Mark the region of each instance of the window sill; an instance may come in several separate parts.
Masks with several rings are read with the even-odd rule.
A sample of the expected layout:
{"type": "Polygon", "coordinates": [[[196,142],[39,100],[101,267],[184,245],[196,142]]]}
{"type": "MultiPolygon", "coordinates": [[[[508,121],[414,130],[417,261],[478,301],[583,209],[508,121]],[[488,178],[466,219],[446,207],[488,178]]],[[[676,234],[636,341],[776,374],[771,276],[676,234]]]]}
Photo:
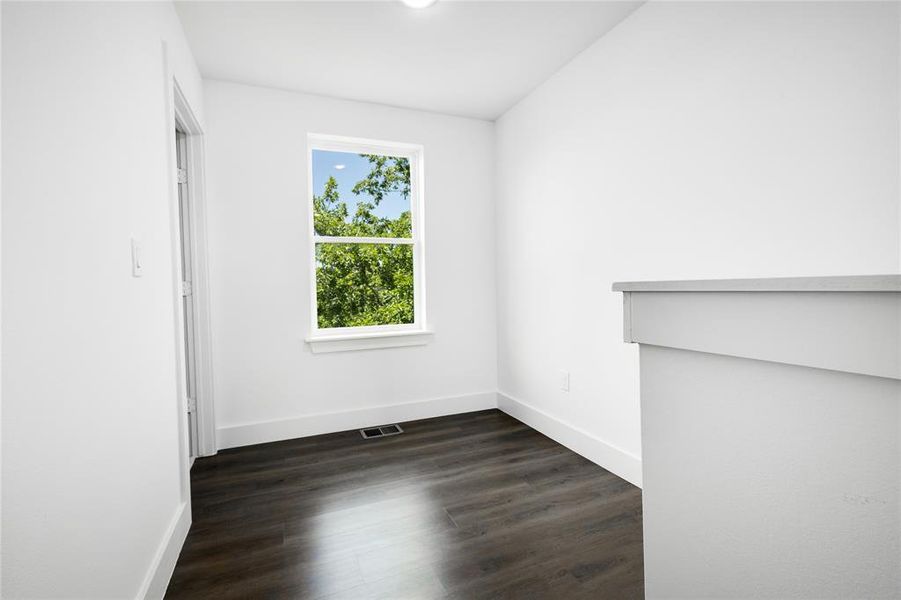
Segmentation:
{"type": "Polygon", "coordinates": [[[325,353],[338,352],[425,345],[432,341],[433,331],[429,330],[416,330],[410,331],[376,332],[350,334],[312,336],[305,339],[313,353],[325,353]]]}

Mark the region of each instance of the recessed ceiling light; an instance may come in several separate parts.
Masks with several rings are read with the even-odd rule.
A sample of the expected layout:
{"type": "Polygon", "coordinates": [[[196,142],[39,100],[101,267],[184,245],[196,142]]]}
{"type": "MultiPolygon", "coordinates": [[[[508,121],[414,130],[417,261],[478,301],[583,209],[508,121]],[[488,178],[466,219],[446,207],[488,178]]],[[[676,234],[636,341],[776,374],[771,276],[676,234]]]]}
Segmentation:
{"type": "Polygon", "coordinates": [[[425,8],[430,6],[436,2],[436,0],[401,0],[405,5],[411,8],[425,8]]]}

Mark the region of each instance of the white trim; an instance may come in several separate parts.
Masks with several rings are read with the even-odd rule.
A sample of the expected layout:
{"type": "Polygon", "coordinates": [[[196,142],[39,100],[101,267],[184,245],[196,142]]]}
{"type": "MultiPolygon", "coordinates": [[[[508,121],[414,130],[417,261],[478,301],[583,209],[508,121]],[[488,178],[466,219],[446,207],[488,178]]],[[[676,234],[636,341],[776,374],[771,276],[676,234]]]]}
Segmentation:
{"type": "Polygon", "coordinates": [[[387,334],[385,335],[400,333],[410,334],[419,333],[431,333],[432,331],[428,326],[423,327],[413,324],[400,324],[398,325],[362,326],[354,327],[341,327],[337,328],[321,329],[316,333],[307,337],[304,341],[316,340],[325,338],[330,339],[334,339],[338,337],[357,335],[370,338],[370,334],[387,334]]]}
{"type": "Polygon", "coordinates": [[[631,342],[646,346],[650,345],[878,377],[901,380],[901,347],[898,342],[901,329],[901,292],[862,292],[848,293],[804,291],[770,292],[693,292],[631,292],[631,342]]]}
{"type": "Polygon", "coordinates": [[[178,507],[155,554],[154,558],[136,597],[137,599],[150,600],[163,599],[191,524],[191,513],[190,502],[182,502],[178,507]]]}
{"type": "Polygon", "coordinates": [[[315,332],[318,326],[317,313],[318,302],[317,295],[316,264],[315,251],[316,247],[315,240],[316,236],[314,220],[313,199],[314,194],[313,185],[313,144],[308,134],[306,163],[307,171],[307,193],[305,205],[308,216],[308,234],[310,242],[307,249],[309,270],[310,310],[310,333],[315,332]]]}
{"type": "MultiPolygon", "coordinates": [[[[434,332],[427,330],[399,330],[397,331],[379,331],[359,332],[335,335],[321,335],[308,337],[305,341],[310,344],[313,353],[325,353],[386,348],[425,345],[431,341],[434,332]]],[[[355,328],[349,328],[351,332],[355,328]]]]}
{"type": "Polygon", "coordinates": [[[623,310],[624,318],[623,333],[624,343],[633,343],[632,328],[632,292],[625,291],[623,294],[623,310]]]}
{"type": "Polygon", "coordinates": [[[341,244],[374,244],[397,245],[413,245],[415,241],[411,238],[397,238],[365,237],[347,236],[349,237],[331,236],[318,236],[314,235],[314,244],[322,243],[341,244]]]}
{"type": "Polygon", "coordinates": [[[193,292],[191,296],[194,306],[196,392],[197,446],[200,456],[208,456],[216,453],[214,403],[212,365],[212,339],[210,309],[210,285],[209,281],[205,184],[204,135],[200,124],[175,79],[173,85],[174,120],[186,134],[188,169],[189,204],[191,233],[192,283],[193,292]]]}
{"type": "Polygon", "coordinates": [[[601,439],[578,427],[565,422],[537,408],[498,391],[497,396],[497,405],[499,409],[568,448],[638,487],[642,486],[641,458],[636,456],[601,439]]]}
{"type": "Polygon", "coordinates": [[[495,392],[484,392],[466,395],[433,399],[336,412],[306,415],[287,419],[228,426],[219,428],[217,432],[219,450],[229,448],[337,432],[373,426],[497,408],[495,392]]]}
{"type": "Polygon", "coordinates": [[[317,295],[315,251],[317,243],[405,244],[413,246],[414,302],[414,323],[401,326],[391,326],[427,333],[426,296],[424,217],[424,150],[423,145],[310,133],[307,137],[307,182],[308,191],[306,205],[308,216],[310,299],[310,320],[309,339],[315,339],[323,335],[349,330],[368,332],[373,328],[341,328],[319,329],[317,315],[317,295]],[[315,232],[313,208],[313,175],[312,162],[314,150],[320,150],[372,154],[407,158],[410,162],[410,184],[411,238],[399,238],[318,236],[315,232]]]}
{"type": "Polygon", "coordinates": [[[420,144],[380,140],[314,133],[308,133],[308,140],[315,143],[317,149],[340,152],[358,152],[368,154],[374,154],[414,158],[423,151],[420,144]]]}
{"type": "Polygon", "coordinates": [[[180,496],[180,502],[190,502],[190,448],[188,428],[187,402],[185,390],[185,349],[183,341],[184,318],[180,309],[181,301],[181,285],[180,232],[175,127],[176,123],[176,90],[178,86],[169,65],[168,45],[163,40],[162,44],[164,85],[166,104],[166,135],[168,158],[166,169],[169,180],[169,204],[171,273],[172,285],[174,341],[175,349],[175,396],[176,415],[178,427],[180,496]]]}
{"type": "Polygon", "coordinates": [[[633,292],[833,292],[842,293],[865,292],[901,292],[901,274],[880,274],[872,275],[793,277],[736,279],[683,280],[615,282],[612,287],[612,291],[633,292]]]}
{"type": "Polygon", "coordinates": [[[469,395],[441,398],[335,412],[314,414],[285,419],[220,427],[217,431],[218,449],[223,449],[350,430],[359,428],[496,408],[633,484],[642,487],[641,458],[600,439],[580,428],[564,422],[541,410],[501,392],[483,392],[469,395]]]}

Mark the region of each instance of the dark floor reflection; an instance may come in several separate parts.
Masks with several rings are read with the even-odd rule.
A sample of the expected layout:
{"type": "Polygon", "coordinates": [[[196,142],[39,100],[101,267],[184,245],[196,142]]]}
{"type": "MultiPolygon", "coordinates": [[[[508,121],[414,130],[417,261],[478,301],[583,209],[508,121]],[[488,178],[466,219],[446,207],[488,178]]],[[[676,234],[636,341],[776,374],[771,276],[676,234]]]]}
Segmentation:
{"type": "Polygon", "coordinates": [[[194,523],[169,588],[167,598],[232,598],[265,597],[349,599],[390,598],[642,598],[641,497],[638,489],[497,410],[405,423],[403,435],[365,441],[354,431],[230,450],[197,462],[192,475],[194,523]]]}

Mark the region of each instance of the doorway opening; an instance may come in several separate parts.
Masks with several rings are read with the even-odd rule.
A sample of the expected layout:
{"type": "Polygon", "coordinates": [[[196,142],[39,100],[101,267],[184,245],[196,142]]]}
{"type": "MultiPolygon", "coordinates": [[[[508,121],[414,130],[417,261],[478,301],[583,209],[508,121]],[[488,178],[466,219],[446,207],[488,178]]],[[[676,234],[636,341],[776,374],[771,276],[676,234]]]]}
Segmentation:
{"type": "Polygon", "coordinates": [[[175,187],[171,199],[173,258],[173,275],[176,288],[176,322],[178,365],[178,385],[181,409],[182,457],[191,465],[196,457],[216,454],[216,436],[213,410],[211,341],[204,191],[203,133],[200,124],[176,82],[174,86],[174,114],[171,123],[174,144],[173,161],[175,187]]]}
{"type": "Polygon", "coordinates": [[[175,131],[176,147],[176,160],[178,196],[179,238],[181,273],[180,291],[182,300],[181,304],[183,328],[184,360],[184,387],[186,399],[185,404],[187,409],[189,450],[192,459],[200,455],[198,440],[199,436],[197,418],[197,390],[196,337],[193,289],[193,268],[194,260],[191,241],[191,221],[189,176],[187,157],[187,133],[177,126],[175,131]]]}

